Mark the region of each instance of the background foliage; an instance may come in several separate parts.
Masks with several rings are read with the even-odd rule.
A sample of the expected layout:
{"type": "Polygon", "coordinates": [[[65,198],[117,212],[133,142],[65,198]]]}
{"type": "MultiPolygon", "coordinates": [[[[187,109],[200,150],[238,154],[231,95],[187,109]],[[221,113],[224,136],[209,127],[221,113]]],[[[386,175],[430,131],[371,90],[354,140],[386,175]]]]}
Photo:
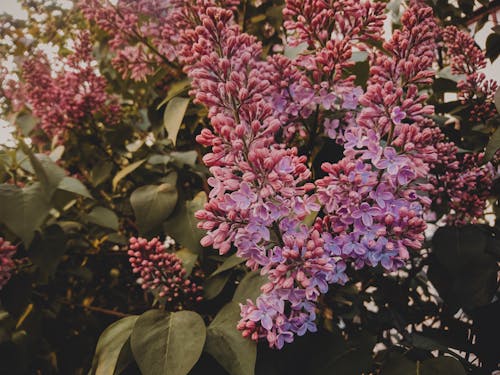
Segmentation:
{"type": "MultiPolygon", "coordinates": [[[[1,102],[3,115],[15,128],[15,145],[0,147],[0,235],[17,245],[16,268],[9,283],[0,291],[0,373],[11,374],[121,374],[253,374],[315,374],[406,373],[439,374],[488,373],[497,368],[500,355],[500,302],[498,298],[498,262],[500,255],[497,227],[479,223],[463,227],[441,226],[421,251],[412,252],[409,267],[388,275],[380,268],[349,270],[350,282],[331,287],[320,303],[320,333],[306,335],[279,352],[244,339],[235,327],[239,317],[238,303],[257,297],[264,278],[249,271],[235,255],[221,256],[199,244],[204,232],[197,228],[194,213],[207,201],[209,175],[201,160],[204,151],[193,139],[207,123],[207,110],[188,99],[189,82],[179,66],[160,60],[145,79],[135,80],[111,66],[110,35],[84,19],[78,7],[62,7],[57,1],[23,0],[28,20],[17,20],[6,14],[0,17],[0,48],[7,71],[3,73],[2,90],[7,91],[9,79],[24,81],[25,62],[47,44],[56,48],[53,64],[73,55],[72,44],[82,30],[90,30],[98,69],[107,82],[104,112],[81,116],[62,136],[44,132],[30,105],[21,101],[26,92],[17,91],[19,104],[11,92],[4,92],[1,102]],[[165,311],[158,298],[142,290],[130,268],[127,252],[130,236],[151,237],[168,235],[176,239],[176,252],[187,270],[200,269],[203,273],[204,300],[189,311],[165,311]],[[112,122],[106,117],[114,103],[120,108],[112,122]]],[[[487,148],[492,155],[500,145],[498,131],[498,114],[485,124],[467,123],[474,102],[444,101],[445,93],[457,93],[457,79],[443,65],[432,89],[430,102],[435,104],[444,132],[465,152],[476,152],[487,148]],[[461,127],[450,127],[446,113],[462,121],[461,127]]],[[[238,12],[241,27],[261,40],[267,52],[280,41],[282,1],[244,1],[238,12]]],[[[430,1],[441,23],[466,26],[474,21],[479,31],[499,1],[430,1]]],[[[340,160],[342,149],[326,139],[311,146],[312,165],[318,175],[320,162],[340,160]]],[[[500,30],[497,25],[488,37],[486,55],[492,62],[499,56],[500,30]]],[[[368,78],[368,64],[360,61],[353,70],[362,86],[368,78]]],[[[395,29],[398,25],[400,2],[390,1],[395,29]]],[[[498,185],[490,191],[491,203],[497,208],[498,185]]],[[[150,48],[149,41],[136,34],[136,41],[150,48]]]]}

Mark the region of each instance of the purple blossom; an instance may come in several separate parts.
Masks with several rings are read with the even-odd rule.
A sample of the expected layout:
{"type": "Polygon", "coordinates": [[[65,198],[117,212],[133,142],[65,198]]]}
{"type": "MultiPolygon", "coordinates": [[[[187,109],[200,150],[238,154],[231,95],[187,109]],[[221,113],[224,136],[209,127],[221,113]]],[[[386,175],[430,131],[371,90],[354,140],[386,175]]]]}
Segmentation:
{"type": "Polygon", "coordinates": [[[358,209],[354,210],[351,214],[352,217],[356,219],[361,219],[362,222],[365,227],[370,228],[373,224],[373,217],[376,216],[380,215],[382,211],[381,212],[380,208],[375,207],[371,207],[368,203],[364,202],[362,202],[358,209]]]}

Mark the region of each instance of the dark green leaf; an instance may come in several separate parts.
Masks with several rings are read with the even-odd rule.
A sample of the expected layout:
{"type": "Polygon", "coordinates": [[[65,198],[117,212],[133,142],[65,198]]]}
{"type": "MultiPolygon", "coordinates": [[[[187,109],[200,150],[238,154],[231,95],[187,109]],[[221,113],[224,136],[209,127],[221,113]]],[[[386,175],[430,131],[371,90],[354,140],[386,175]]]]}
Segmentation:
{"type": "Polygon", "coordinates": [[[97,225],[117,231],[119,227],[118,217],[113,211],[104,207],[98,206],[92,209],[92,210],[86,217],[88,221],[97,225]]]}
{"type": "Polygon", "coordinates": [[[164,126],[168,133],[168,137],[172,142],[175,147],[178,132],[179,130],[190,100],[189,98],[175,97],[169,101],[165,110],[164,117],[164,126]]]}
{"type": "Polygon", "coordinates": [[[205,300],[210,300],[216,298],[221,292],[231,276],[229,272],[225,272],[217,275],[213,277],[206,279],[203,285],[203,292],[205,300]]]}
{"type": "Polygon", "coordinates": [[[138,317],[134,315],[119,320],[112,324],[103,332],[99,338],[92,364],[91,375],[106,375],[113,374],[122,348],[129,338],[138,317]]]}
{"type": "Polygon", "coordinates": [[[94,166],[90,173],[90,178],[93,185],[95,187],[99,185],[105,181],[110,177],[111,172],[113,168],[113,163],[111,162],[101,162],[103,163],[99,163],[94,166]]]}
{"type": "Polygon", "coordinates": [[[241,318],[239,305],[234,302],[230,302],[221,309],[207,329],[207,339],[205,349],[211,355],[232,375],[250,375],[254,374],[257,351],[256,343],[252,340],[243,338],[240,331],[237,330],[236,325],[241,318]]]}
{"type": "Polygon", "coordinates": [[[135,170],[140,166],[147,160],[145,159],[138,161],[131,164],[127,166],[118,172],[115,176],[112,181],[113,190],[117,190],[116,189],[118,185],[119,181],[135,170]]]}
{"type": "Polygon", "coordinates": [[[74,178],[68,177],[64,177],[58,186],[58,189],[66,191],[85,197],[93,199],[86,187],[78,180],[74,178]]]}
{"type": "Polygon", "coordinates": [[[150,310],[139,317],[133,329],[131,336],[131,346],[134,357],[143,375],[186,375],[198,360],[202,352],[206,337],[206,328],[202,318],[197,314],[191,311],[183,311],[172,313],[159,310],[150,310]]]}
{"type": "Polygon", "coordinates": [[[192,274],[192,270],[196,263],[198,258],[198,254],[193,252],[186,248],[183,248],[176,252],[176,254],[182,261],[182,265],[183,267],[186,271],[186,277],[187,277],[192,274]]]}
{"type": "Polygon", "coordinates": [[[239,257],[235,254],[233,254],[224,261],[210,276],[210,277],[214,277],[214,276],[230,269],[244,262],[246,260],[244,259],[239,257]]]}
{"type": "Polygon", "coordinates": [[[241,281],[234,294],[233,299],[234,302],[243,303],[248,299],[255,301],[257,297],[261,294],[261,286],[268,282],[267,277],[262,276],[257,272],[248,272],[245,276],[241,281]]]}
{"type": "Polygon", "coordinates": [[[168,221],[165,222],[164,227],[165,232],[172,236],[175,240],[192,251],[201,254],[203,249],[199,243],[205,232],[197,227],[198,220],[194,216],[195,212],[203,208],[207,200],[205,192],[201,192],[196,195],[194,199],[190,201],[181,202],[168,221]]]}
{"type": "Polygon", "coordinates": [[[153,230],[162,224],[172,213],[177,203],[178,195],[175,185],[165,183],[160,185],[148,185],[140,187],[133,192],[130,199],[131,204],[135,214],[137,224],[143,233],[153,230]]]}
{"type": "Polygon", "coordinates": [[[39,182],[31,185],[22,189],[16,186],[8,184],[4,184],[0,185],[0,222],[2,222],[13,232],[22,239],[26,246],[29,246],[36,230],[43,224],[51,208],[46,195],[39,182]]]}

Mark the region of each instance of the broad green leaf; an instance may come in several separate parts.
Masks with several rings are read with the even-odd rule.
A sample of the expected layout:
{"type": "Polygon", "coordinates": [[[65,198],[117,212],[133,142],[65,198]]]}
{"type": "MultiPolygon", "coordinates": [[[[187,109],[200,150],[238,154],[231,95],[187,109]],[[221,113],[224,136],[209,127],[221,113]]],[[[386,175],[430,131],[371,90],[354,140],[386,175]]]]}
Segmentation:
{"type": "Polygon", "coordinates": [[[27,145],[22,141],[21,146],[22,149],[28,156],[38,179],[48,198],[50,199],[62,180],[65,176],[65,172],[46,155],[40,154],[35,155],[27,145]]]}
{"type": "Polygon", "coordinates": [[[232,375],[254,375],[257,352],[257,347],[255,342],[251,340],[243,338],[240,331],[235,327],[240,319],[240,309],[237,303],[231,301],[221,309],[209,326],[207,330],[207,339],[205,347],[205,351],[212,355],[227,372],[232,375]]]}
{"type": "Polygon", "coordinates": [[[32,115],[30,114],[22,114],[24,115],[17,116],[15,120],[16,125],[20,128],[23,135],[27,137],[36,126],[39,120],[32,115]]]}
{"type": "Polygon", "coordinates": [[[61,159],[62,155],[64,154],[65,148],[63,145],[59,145],[54,149],[52,150],[49,156],[52,161],[55,162],[56,162],[61,159]]]}
{"type": "Polygon", "coordinates": [[[192,150],[188,151],[180,152],[173,152],[169,155],[173,158],[174,163],[178,165],[182,168],[184,165],[193,166],[195,165],[197,158],[198,155],[196,151],[192,150]]]}
{"type": "Polygon", "coordinates": [[[137,224],[143,233],[153,230],[162,224],[171,214],[174,210],[178,199],[178,193],[174,184],[165,183],[160,185],[148,185],[140,187],[133,192],[130,199],[131,204],[135,214],[137,224]]]}
{"type": "Polygon", "coordinates": [[[170,139],[175,147],[178,132],[179,130],[190,100],[189,98],[175,97],[169,101],[165,110],[164,117],[164,126],[168,133],[168,139],[170,139]]]}
{"type": "Polygon", "coordinates": [[[28,255],[33,264],[39,267],[40,282],[47,283],[52,276],[54,275],[61,260],[66,250],[66,235],[63,230],[59,225],[51,225],[44,230],[41,236],[37,235],[36,239],[29,248],[28,255]]]}
{"type": "Polygon", "coordinates": [[[131,335],[131,346],[134,357],[143,375],[186,375],[197,362],[202,352],[206,337],[206,329],[203,319],[197,313],[190,311],[183,311],[172,313],[159,310],[150,310],[140,316],[136,322],[131,335]]]}
{"type": "Polygon", "coordinates": [[[112,181],[112,186],[114,191],[115,191],[120,180],[127,176],[127,175],[131,173],[144,163],[147,159],[142,159],[127,166],[118,172],[115,176],[112,181]]]}
{"type": "Polygon", "coordinates": [[[180,203],[174,213],[164,225],[165,232],[172,236],[177,241],[194,252],[202,253],[203,248],[199,243],[205,232],[197,227],[198,221],[194,216],[195,212],[203,208],[207,200],[207,195],[203,192],[199,192],[194,198],[193,200],[180,203]]]}
{"type": "Polygon", "coordinates": [[[175,253],[182,261],[182,265],[183,267],[186,271],[186,277],[188,277],[192,272],[194,265],[195,265],[198,258],[198,254],[194,253],[188,249],[186,248],[182,248],[184,249],[181,249],[175,253]]]}
{"type": "Polygon", "coordinates": [[[128,338],[124,343],[118,355],[115,368],[113,374],[114,375],[121,375],[127,369],[129,365],[135,362],[132,351],[130,341],[130,334],[128,338]]]}
{"type": "Polygon", "coordinates": [[[86,217],[88,221],[97,225],[117,231],[119,227],[119,223],[117,215],[111,210],[107,208],[100,206],[96,206],[98,207],[93,208],[91,212],[86,217]]]}
{"type": "Polygon", "coordinates": [[[92,198],[91,194],[89,192],[83,183],[81,182],[77,179],[70,177],[64,177],[58,186],[58,189],[70,192],[88,198],[92,198]]]}
{"type": "Polygon", "coordinates": [[[95,187],[107,180],[110,176],[111,172],[113,168],[113,163],[109,162],[103,162],[95,165],[92,169],[90,173],[90,178],[93,186],[95,187]]]}
{"type": "Polygon", "coordinates": [[[466,372],[460,362],[455,358],[448,356],[441,356],[421,361],[417,361],[415,362],[400,354],[391,356],[394,357],[387,362],[381,372],[381,375],[419,374],[420,375],[465,375],[466,372]]]}
{"type": "Polygon", "coordinates": [[[204,281],[203,288],[203,295],[206,300],[210,300],[216,298],[221,292],[231,276],[231,272],[225,272],[209,278],[204,281]]]}
{"type": "Polygon", "coordinates": [[[500,147],[500,127],[496,129],[496,130],[492,135],[486,147],[485,154],[485,159],[486,161],[490,161],[500,147]]]}
{"type": "Polygon", "coordinates": [[[190,86],[190,81],[187,79],[173,83],[169,88],[168,93],[164,100],[159,104],[158,103],[157,109],[159,109],[175,97],[185,92],[187,92],[190,86]]]}
{"type": "Polygon", "coordinates": [[[40,183],[35,183],[22,189],[16,186],[8,184],[0,184],[0,222],[2,222],[15,234],[21,238],[27,247],[28,247],[32,240],[35,232],[44,222],[49,213],[51,206],[47,200],[47,196],[40,183]]]}
{"type": "Polygon", "coordinates": [[[260,288],[269,280],[265,277],[254,271],[247,273],[238,286],[233,297],[233,301],[240,303],[245,303],[247,299],[255,301],[257,297],[261,294],[260,288]]]}
{"type": "Polygon", "coordinates": [[[443,356],[435,358],[429,359],[422,362],[420,372],[423,375],[465,375],[466,372],[460,362],[456,359],[449,356],[443,356]]]}
{"type": "Polygon", "coordinates": [[[134,315],[119,320],[110,325],[101,335],[99,338],[92,364],[90,375],[109,375],[113,374],[119,358],[122,348],[129,338],[138,317],[134,315]]]}
{"type": "Polygon", "coordinates": [[[245,261],[244,259],[239,257],[235,254],[233,254],[224,261],[210,276],[210,277],[214,277],[214,276],[230,269],[244,262],[245,261]]]}

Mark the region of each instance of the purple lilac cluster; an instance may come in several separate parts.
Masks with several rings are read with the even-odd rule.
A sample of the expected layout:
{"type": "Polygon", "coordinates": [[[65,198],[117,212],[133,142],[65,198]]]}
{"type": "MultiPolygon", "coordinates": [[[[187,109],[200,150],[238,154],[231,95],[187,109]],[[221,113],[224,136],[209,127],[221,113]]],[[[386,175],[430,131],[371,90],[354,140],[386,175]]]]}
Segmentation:
{"type": "MultiPolygon", "coordinates": [[[[429,82],[430,51],[434,49],[432,13],[427,8],[414,7],[403,18],[404,26],[385,47],[394,53],[385,60],[380,53],[373,56],[372,78],[367,93],[361,97],[370,116],[362,109],[357,121],[354,117],[345,134],[346,158],[336,166],[327,164],[323,167],[329,174],[325,179],[317,181],[317,194],[307,194],[315,186],[308,182],[310,173],[295,149],[276,143],[275,136],[281,125],[280,106],[274,107],[277,89],[273,86],[272,73],[278,59],[260,60],[260,44],[252,37],[242,33],[232,20],[232,12],[218,8],[209,8],[200,18],[200,24],[192,32],[193,45],[186,70],[191,78],[195,100],[209,107],[212,129],[204,129],[197,139],[203,145],[213,147],[204,158],[213,176],[208,182],[213,187],[206,208],[196,214],[202,228],[208,231],[201,243],[226,253],[234,243],[239,256],[245,258],[250,269],[258,269],[269,278],[256,302],[248,301],[242,308],[242,319],[238,326],[244,335],[253,339],[266,338],[271,346],[280,348],[296,336],[315,329],[315,305],[319,296],[328,290],[328,284],[346,282],[346,260],[353,260],[356,266],[381,264],[390,270],[397,269],[408,256],[407,247],[415,248],[421,245],[425,223],[422,217],[424,209],[431,201],[416,193],[430,188],[414,181],[428,172],[428,161],[436,159],[430,135],[425,129],[433,124],[424,119],[433,109],[420,104],[426,99],[419,95],[415,85],[429,82]],[[319,210],[318,201],[323,205],[325,216],[310,227],[300,223],[310,212],[319,210]],[[394,65],[393,69],[403,69],[398,76],[384,77],[375,69],[378,64],[394,65]],[[400,99],[390,103],[376,102],[375,94],[380,90],[391,91],[391,82],[394,90],[389,94],[400,99]],[[408,80],[402,91],[395,87],[403,75],[408,80]],[[384,109],[389,111],[389,127],[380,114],[384,109]],[[399,63],[407,57],[417,66],[399,63]],[[401,43],[404,38],[415,40],[413,44],[401,43]]],[[[346,107],[357,109],[359,92],[346,93],[345,85],[330,87],[331,82],[316,74],[319,84],[325,82],[322,110],[331,109],[324,97],[341,98],[337,103],[353,102],[346,107]]],[[[281,58],[294,74],[304,73],[281,58]]],[[[307,117],[303,107],[293,115],[307,117]]],[[[304,81],[315,82],[313,73],[312,78],[302,75],[304,81]]],[[[372,21],[381,28],[380,16],[372,21]]],[[[325,68],[326,76],[331,76],[334,71],[325,68]]],[[[292,94],[286,104],[292,104],[295,99],[292,94]]],[[[286,81],[280,84],[286,89],[286,81]]]]}
{"type": "Polygon", "coordinates": [[[8,241],[7,241],[2,237],[0,237],[0,291],[10,279],[15,266],[13,259],[12,259],[16,252],[17,248],[8,241]]]}
{"type": "Polygon", "coordinates": [[[169,308],[176,310],[181,309],[187,305],[199,302],[203,299],[202,294],[203,287],[193,280],[202,278],[200,271],[195,271],[191,277],[186,277],[186,271],[183,267],[182,260],[173,251],[176,242],[168,236],[163,244],[157,237],[150,240],[132,237],[129,241],[129,249],[128,254],[133,273],[139,274],[138,282],[144,290],[149,290],[156,293],[160,300],[164,300],[169,308]]]}
{"type": "Polygon", "coordinates": [[[370,77],[366,92],[360,99],[361,109],[354,123],[346,128],[344,135],[344,159],[335,164],[324,163],[322,169],[329,174],[321,180],[316,181],[318,198],[326,215],[314,224],[322,231],[326,249],[345,260],[350,259],[356,268],[381,264],[385,269],[392,271],[402,266],[409,255],[408,249],[419,249],[424,239],[425,221],[422,215],[432,201],[421,193],[430,190],[430,184],[421,182],[429,172],[429,163],[436,161],[436,152],[433,146],[432,128],[434,124],[426,117],[433,113],[433,107],[423,105],[426,97],[419,93],[418,85],[431,84],[433,72],[430,68],[433,61],[435,26],[430,8],[413,6],[404,13],[401,20],[402,28],[395,31],[391,39],[383,45],[388,54],[376,51],[371,57],[370,77]]]}

